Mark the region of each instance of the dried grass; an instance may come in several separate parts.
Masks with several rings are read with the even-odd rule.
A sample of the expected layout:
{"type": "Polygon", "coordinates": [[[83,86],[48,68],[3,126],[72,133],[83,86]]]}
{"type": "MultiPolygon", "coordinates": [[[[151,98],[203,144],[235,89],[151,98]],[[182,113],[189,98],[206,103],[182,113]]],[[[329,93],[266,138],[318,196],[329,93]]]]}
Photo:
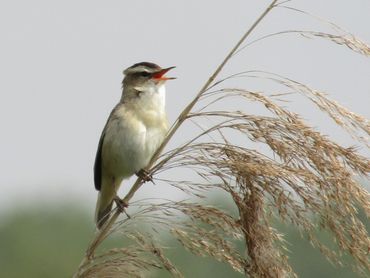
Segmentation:
{"type": "MultiPolygon", "coordinates": [[[[154,175],[176,168],[189,169],[198,175],[198,179],[165,180],[168,184],[196,198],[192,201],[177,202],[169,200],[161,203],[155,203],[148,200],[132,202],[129,206],[137,209],[130,217],[114,223],[120,213],[116,211],[91,244],[75,277],[143,277],[154,269],[165,269],[174,276],[182,277],[180,273],[164,254],[163,249],[152,239],[162,231],[167,231],[192,253],[199,256],[207,256],[226,263],[233,269],[251,277],[295,277],[285,252],[286,248],[283,236],[271,226],[273,219],[278,218],[295,226],[330,260],[339,265],[343,264],[343,254],[350,254],[354,259],[353,268],[363,275],[370,267],[369,251],[370,247],[370,238],[358,215],[359,208],[370,217],[370,194],[358,183],[358,177],[368,178],[370,170],[370,160],[362,155],[353,147],[342,147],[307,124],[296,114],[279,105],[265,93],[233,88],[214,90],[215,86],[222,84],[222,80],[215,83],[215,78],[232,55],[238,51],[243,41],[267,13],[277,4],[275,0],[234,48],[190,104],[184,110],[176,121],[164,143],[152,160],[150,172],[154,175]],[[212,124],[184,144],[159,156],[164,147],[184,121],[199,123],[208,119],[212,124]],[[265,108],[269,115],[250,115],[243,111],[213,109],[214,105],[232,97],[239,103],[258,102],[265,108]],[[117,231],[134,240],[135,244],[126,248],[114,249],[99,255],[95,254],[96,247],[112,232],[117,231]],[[216,189],[225,192],[235,205],[237,216],[231,214],[218,207],[206,205],[208,193],[216,189]],[[231,135],[237,133],[252,143],[265,145],[269,151],[264,152],[234,143],[231,135]],[[340,252],[333,250],[317,237],[317,229],[325,230],[333,235],[340,252]],[[146,223],[152,230],[144,233],[134,232],[139,224],[146,223]],[[242,253],[235,245],[241,241],[245,243],[245,249],[242,253]]],[[[262,78],[277,82],[291,91],[305,96],[360,142],[368,146],[370,126],[368,120],[346,109],[322,93],[291,79],[266,72],[250,71],[235,75],[262,78]]],[[[314,32],[305,33],[305,35],[322,37],[347,46],[357,52],[368,55],[369,48],[352,36],[337,36],[314,32]]],[[[124,199],[127,203],[143,183],[139,179],[124,199]]]]}
{"type": "Polygon", "coordinates": [[[156,244],[154,242],[149,234],[132,233],[125,235],[132,239],[133,239],[136,244],[125,248],[114,248],[97,256],[80,267],[79,277],[137,277],[142,277],[153,271],[153,269],[165,269],[175,277],[183,277],[180,273],[164,255],[162,249],[156,244]]]}

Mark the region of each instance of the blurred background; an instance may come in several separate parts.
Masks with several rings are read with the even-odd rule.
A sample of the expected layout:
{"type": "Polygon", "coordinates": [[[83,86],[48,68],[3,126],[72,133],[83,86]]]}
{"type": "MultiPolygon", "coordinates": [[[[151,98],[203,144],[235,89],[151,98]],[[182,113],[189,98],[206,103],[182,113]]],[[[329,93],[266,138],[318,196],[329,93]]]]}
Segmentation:
{"type": "MultiPolygon", "coordinates": [[[[155,1],[77,1],[16,0],[0,2],[0,124],[1,128],[0,161],[0,277],[70,277],[77,267],[94,232],[93,216],[97,194],[93,185],[93,164],[100,133],[111,110],[120,98],[122,70],[136,62],[151,61],[163,66],[178,66],[172,73],[179,78],[167,85],[167,109],[170,122],[174,121],[185,104],[189,102],[230,49],[270,2],[266,1],[159,0],[155,1]]],[[[328,93],[334,99],[354,112],[370,118],[370,65],[367,58],[327,41],[287,35],[266,40],[252,45],[233,58],[220,77],[246,70],[264,70],[281,74],[328,93]]],[[[369,19],[370,2],[365,0],[345,1],[297,1],[286,4],[330,20],[368,43],[370,42],[369,19]]],[[[301,277],[357,277],[349,268],[337,269],[329,263],[290,227],[277,223],[289,242],[290,256],[294,268],[301,277]]],[[[280,8],[275,10],[258,27],[250,40],[281,30],[313,30],[330,31],[330,26],[301,14],[280,8]]],[[[194,257],[174,246],[170,251],[186,277],[238,277],[228,266],[208,260],[194,257]]],[[[345,146],[354,145],[352,139],[338,128],[324,115],[301,99],[296,99],[291,107],[319,130],[345,146]]],[[[144,186],[135,198],[157,197],[182,199],[182,195],[165,185],[144,186]]],[[[191,134],[195,127],[189,125],[181,129],[168,148],[175,147],[185,134],[191,134]]],[[[257,90],[259,84],[244,80],[232,85],[257,90]]],[[[124,246],[124,242],[118,238],[107,244],[124,246]]],[[[272,90],[265,83],[262,90],[272,90]]],[[[123,185],[121,195],[128,190],[123,185]]],[[[329,235],[323,234],[324,239],[330,240],[329,235]]],[[[171,247],[170,240],[162,239],[171,247]]],[[[259,113],[251,107],[250,113],[259,113]]],[[[152,274],[162,278],[162,273],[152,274]]],[[[368,156],[359,146],[359,151],[368,156]]]]}

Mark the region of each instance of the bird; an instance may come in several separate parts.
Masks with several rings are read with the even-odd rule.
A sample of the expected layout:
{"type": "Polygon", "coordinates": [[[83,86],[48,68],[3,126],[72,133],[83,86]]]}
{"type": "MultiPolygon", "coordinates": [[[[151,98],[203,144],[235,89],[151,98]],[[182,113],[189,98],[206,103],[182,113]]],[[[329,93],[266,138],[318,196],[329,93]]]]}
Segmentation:
{"type": "Polygon", "coordinates": [[[100,230],[109,217],[114,201],[118,202],[117,192],[123,180],[129,178],[135,174],[147,181],[152,179],[145,169],[153,155],[163,141],[169,129],[165,107],[165,98],[166,92],[165,83],[175,77],[166,77],[165,74],[174,67],[162,68],[155,63],[147,62],[140,62],[129,67],[123,71],[124,77],[122,83],[122,94],[119,103],[113,108],[103,129],[98,145],[94,166],[94,182],[98,195],[95,214],[95,223],[100,230]]]}

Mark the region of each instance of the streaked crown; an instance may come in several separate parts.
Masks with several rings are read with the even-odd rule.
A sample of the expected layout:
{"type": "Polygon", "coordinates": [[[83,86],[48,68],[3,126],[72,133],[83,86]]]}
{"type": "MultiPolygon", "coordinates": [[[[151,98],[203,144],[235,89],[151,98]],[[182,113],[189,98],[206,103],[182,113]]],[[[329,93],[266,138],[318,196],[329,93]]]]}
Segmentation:
{"type": "Polygon", "coordinates": [[[156,64],[148,62],[139,62],[141,63],[137,63],[126,69],[123,73],[126,75],[137,73],[141,73],[145,72],[150,73],[156,72],[161,70],[162,68],[156,64]]]}
{"type": "Polygon", "coordinates": [[[125,77],[122,82],[123,86],[136,86],[148,83],[156,86],[156,84],[162,84],[166,81],[175,78],[163,76],[170,70],[175,67],[163,68],[154,63],[146,62],[141,62],[135,64],[123,71],[125,77]]]}

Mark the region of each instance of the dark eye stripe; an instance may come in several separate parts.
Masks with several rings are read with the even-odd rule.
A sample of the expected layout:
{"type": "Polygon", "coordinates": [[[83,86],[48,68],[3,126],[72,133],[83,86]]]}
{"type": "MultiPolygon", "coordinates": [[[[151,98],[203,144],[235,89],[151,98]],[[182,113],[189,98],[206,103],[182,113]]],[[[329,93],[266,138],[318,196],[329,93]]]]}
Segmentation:
{"type": "Polygon", "coordinates": [[[144,77],[149,77],[151,74],[148,72],[144,71],[144,72],[137,73],[141,76],[144,77]]]}

